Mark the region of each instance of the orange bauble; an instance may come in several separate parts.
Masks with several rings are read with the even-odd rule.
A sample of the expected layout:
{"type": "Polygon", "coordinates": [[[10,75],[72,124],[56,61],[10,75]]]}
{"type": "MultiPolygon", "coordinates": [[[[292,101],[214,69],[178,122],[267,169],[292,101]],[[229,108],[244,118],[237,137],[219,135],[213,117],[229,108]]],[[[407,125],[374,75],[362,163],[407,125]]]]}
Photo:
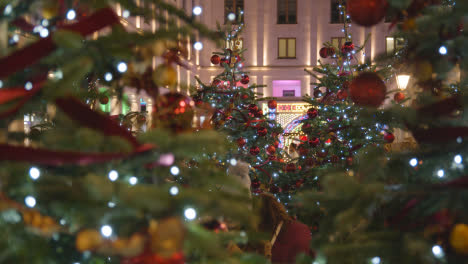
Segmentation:
{"type": "Polygon", "coordinates": [[[385,84],[382,80],[376,73],[370,72],[364,72],[355,78],[350,85],[349,90],[350,96],[354,103],[358,105],[365,106],[377,107],[381,105],[385,99],[386,93],[386,88],[385,84]]]}
{"type": "Polygon", "coordinates": [[[349,0],[347,4],[348,12],[350,15],[352,21],[362,26],[366,26],[367,27],[372,26],[380,22],[384,17],[386,13],[387,7],[387,0],[349,0]]]}

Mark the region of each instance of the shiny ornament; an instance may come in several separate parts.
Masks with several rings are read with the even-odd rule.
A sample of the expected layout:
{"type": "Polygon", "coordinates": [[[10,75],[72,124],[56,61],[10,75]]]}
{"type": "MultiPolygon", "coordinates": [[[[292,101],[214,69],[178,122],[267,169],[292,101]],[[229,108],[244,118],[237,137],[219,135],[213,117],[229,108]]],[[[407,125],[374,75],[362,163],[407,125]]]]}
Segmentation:
{"type": "Polygon", "coordinates": [[[247,85],[249,83],[250,79],[248,75],[243,75],[240,81],[242,84],[247,85]]]}
{"type": "Polygon", "coordinates": [[[244,95],[241,95],[241,99],[244,100],[246,100],[250,97],[246,94],[242,94],[244,95]]]}
{"type": "Polygon", "coordinates": [[[274,155],[276,152],[276,147],[272,145],[268,146],[266,150],[269,155],[274,155]]]}
{"type": "Polygon", "coordinates": [[[319,139],[320,138],[314,137],[308,140],[310,146],[311,145],[313,147],[314,147],[318,146],[320,142],[319,139]]]}
{"type": "Polygon", "coordinates": [[[386,93],[386,88],[385,84],[382,80],[376,73],[368,72],[364,72],[355,78],[354,78],[350,85],[349,90],[350,96],[354,103],[361,106],[365,106],[378,107],[382,104],[385,99],[386,93]]]}
{"type": "Polygon", "coordinates": [[[277,108],[277,101],[275,100],[269,100],[268,103],[268,108],[271,109],[272,109],[272,110],[277,108]]]}
{"type": "Polygon", "coordinates": [[[252,189],[256,189],[260,188],[261,184],[259,180],[257,179],[253,179],[251,183],[251,185],[252,189]]]}
{"type": "Polygon", "coordinates": [[[468,225],[464,224],[456,224],[452,230],[450,234],[449,241],[451,246],[457,253],[465,255],[468,255],[468,225]]]}
{"type": "Polygon", "coordinates": [[[220,63],[221,62],[221,58],[217,55],[213,55],[210,60],[212,64],[216,65],[220,63]]]}
{"type": "Polygon", "coordinates": [[[405,95],[401,92],[398,92],[394,94],[394,98],[395,102],[399,103],[405,99],[405,95]]]}
{"type": "Polygon", "coordinates": [[[250,104],[248,107],[249,112],[253,113],[258,112],[259,109],[257,105],[255,104],[250,104]]]}
{"type": "Polygon", "coordinates": [[[315,99],[316,98],[322,97],[322,93],[320,89],[315,89],[313,94],[315,99]]]}
{"type": "Polygon", "coordinates": [[[178,93],[171,92],[166,94],[159,96],[154,107],[153,118],[155,125],[158,126],[159,125],[163,127],[171,130],[174,132],[183,132],[191,129],[194,112],[190,98],[182,94],[178,93]]]}
{"type": "Polygon", "coordinates": [[[275,141],[274,144],[275,147],[278,148],[280,143],[279,141],[275,141]]]}
{"type": "Polygon", "coordinates": [[[237,140],[237,144],[240,148],[241,147],[245,146],[246,142],[246,141],[245,139],[241,137],[242,138],[238,138],[237,140]]]}
{"type": "Polygon", "coordinates": [[[250,154],[255,156],[259,154],[260,152],[260,148],[256,146],[252,147],[251,147],[249,151],[250,153],[250,154]]]}
{"type": "Polygon", "coordinates": [[[320,57],[325,58],[327,58],[329,56],[328,52],[328,48],[326,47],[324,47],[320,49],[319,53],[320,57]]]}
{"type": "Polygon", "coordinates": [[[305,156],[309,153],[309,149],[303,145],[301,145],[298,147],[298,151],[299,155],[304,156],[305,156]]]}
{"type": "Polygon", "coordinates": [[[257,135],[261,137],[262,137],[266,136],[268,132],[266,128],[265,127],[261,127],[257,129],[257,135]]]}
{"type": "Polygon", "coordinates": [[[289,163],[284,167],[284,171],[289,172],[295,172],[296,170],[296,165],[293,163],[289,163]]]}
{"type": "Polygon", "coordinates": [[[96,230],[87,229],[79,232],[76,237],[76,247],[78,251],[82,252],[87,251],[91,251],[97,249],[103,242],[103,238],[100,233],[96,230]]]}
{"type": "MultiPolygon", "coordinates": [[[[343,46],[341,48],[342,53],[346,54],[349,53],[353,51],[355,47],[353,43],[351,42],[345,42],[343,46]]],[[[346,76],[350,74],[350,72],[342,72],[338,75],[341,76],[346,76]]]]}
{"type": "Polygon", "coordinates": [[[307,114],[309,119],[312,119],[318,116],[318,110],[314,108],[310,108],[309,110],[308,108],[307,114]]]}
{"type": "Polygon", "coordinates": [[[346,99],[348,97],[348,93],[347,90],[343,89],[340,89],[337,93],[337,99],[342,100],[346,99]]]}
{"type": "Polygon", "coordinates": [[[370,27],[380,22],[384,17],[386,13],[388,4],[386,0],[349,0],[347,3],[347,9],[352,21],[362,26],[370,27]]]}
{"type": "Polygon", "coordinates": [[[395,140],[395,136],[391,133],[385,133],[384,138],[384,139],[387,143],[391,143],[395,140]]]}
{"type": "Polygon", "coordinates": [[[103,95],[99,97],[99,101],[101,105],[102,104],[105,105],[109,103],[109,97],[104,95],[103,95]]]}
{"type": "Polygon", "coordinates": [[[160,86],[174,86],[177,82],[177,72],[173,67],[169,65],[161,64],[154,71],[152,76],[153,78],[154,83],[155,83],[160,86]]]}

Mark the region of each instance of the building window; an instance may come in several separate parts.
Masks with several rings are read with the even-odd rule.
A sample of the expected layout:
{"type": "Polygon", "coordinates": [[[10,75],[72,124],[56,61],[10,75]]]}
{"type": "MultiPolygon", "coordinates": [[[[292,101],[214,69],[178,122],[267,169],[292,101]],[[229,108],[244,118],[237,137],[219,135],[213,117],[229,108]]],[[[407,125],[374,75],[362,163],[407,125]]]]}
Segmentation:
{"type": "Polygon", "coordinates": [[[294,38],[279,38],[278,41],[278,58],[283,59],[295,59],[296,57],[296,39],[294,38]]]}
{"type": "Polygon", "coordinates": [[[297,1],[295,0],[278,0],[277,2],[278,16],[278,24],[296,24],[297,22],[297,1]]]}
{"type": "Polygon", "coordinates": [[[339,50],[341,49],[341,47],[345,44],[346,40],[346,38],[344,37],[332,37],[331,42],[333,46],[334,47],[339,50]]]}
{"type": "MultiPolygon", "coordinates": [[[[230,22],[235,23],[237,23],[238,22],[237,15],[239,15],[242,10],[243,12],[244,8],[244,0],[226,0],[224,1],[225,13],[225,23],[229,21],[228,19],[228,15],[232,13],[236,16],[236,20],[230,22]]],[[[241,18],[241,22],[243,22],[243,15],[241,18]]]]}
{"type": "Polygon", "coordinates": [[[344,9],[346,5],[346,1],[344,0],[341,1],[341,5],[340,2],[340,0],[331,0],[331,23],[344,23],[344,14],[342,11],[343,7],[344,9]]]}
{"type": "Polygon", "coordinates": [[[387,55],[390,55],[400,50],[404,47],[405,43],[404,39],[402,38],[386,37],[386,51],[387,55]]]}

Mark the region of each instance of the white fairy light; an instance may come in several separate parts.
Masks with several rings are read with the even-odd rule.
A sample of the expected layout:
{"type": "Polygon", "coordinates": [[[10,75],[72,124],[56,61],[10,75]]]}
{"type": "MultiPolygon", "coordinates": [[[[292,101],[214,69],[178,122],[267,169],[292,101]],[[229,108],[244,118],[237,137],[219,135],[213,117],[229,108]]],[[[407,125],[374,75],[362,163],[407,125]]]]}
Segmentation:
{"type": "Polygon", "coordinates": [[[172,186],[169,191],[169,193],[173,196],[177,195],[179,192],[179,190],[177,186],[172,186]]]}
{"type": "Polygon", "coordinates": [[[371,259],[371,263],[374,264],[380,264],[381,261],[380,257],[375,257],[371,259]]]}
{"type": "Polygon", "coordinates": [[[41,25],[45,27],[47,27],[49,25],[49,21],[47,19],[43,19],[41,22],[41,25]]]}
{"type": "Polygon", "coordinates": [[[195,42],[193,46],[195,50],[198,50],[199,51],[203,49],[203,45],[202,43],[198,41],[199,42],[195,42]]]}
{"type": "Polygon", "coordinates": [[[111,170],[108,175],[108,177],[111,181],[115,181],[117,180],[119,176],[117,171],[113,170],[111,170]]]}
{"type": "Polygon", "coordinates": [[[122,15],[124,18],[128,18],[130,16],[130,12],[128,10],[124,10],[122,13],[122,15]]]}
{"type": "Polygon", "coordinates": [[[42,28],[39,33],[39,35],[43,38],[44,38],[48,37],[49,33],[49,30],[46,28],[42,28]]]}
{"type": "Polygon", "coordinates": [[[237,160],[233,158],[233,159],[230,160],[230,164],[233,166],[236,166],[237,164],[237,160]]]}
{"type": "Polygon", "coordinates": [[[416,167],[418,163],[418,160],[416,158],[412,158],[409,163],[412,167],[416,167]]]}
{"type": "Polygon", "coordinates": [[[8,4],[7,6],[6,4],[4,11],[4,15],[8,15],[12,13],[12,5],[8,4]]]}
{"type": "Polygon", "coordinates": [[[195,209],[191,208],[187,208],[184,213],[184,216],[189,220],[193,220],[195,219],[197,214],[196,213],[195,209]]]}
{"type": "Polygon", "coordinates": [[[36,200],[35,198],[31,196],[27,196],[25,199],[25,203],[28,207],[33,208],[36,204],[36,200]]]}
{"type": "Polygon", "coordinates": [[[108,207],[110,208],[114,208],[116,206],[115,202],[110,201],[109,203],[108,201],[108,207]]]}
{"type": "Polygon", "coordinates": [[[37,180],[40,176],[40,171],[39,169],[35,167],[31,167],[29,171],[30,178],[34,180],[37,180]]]}
{"type": "Polygon", "coordinates": [[[446,55],[447,53],[447,48],[445,46],[441,46],[439,49],[439,53],[442,55],[446,55]]]}
{"type": "Polygon", "coordinates": [[[444,177],[445,173],[444,170],[440,169],[437,171],[437,176],[440,178],[444,177]]]}
{"type": "Polygon", "coordinates": [[[117,70],[122,73],[126,72],[128,68],[126,63],[124,62],[120,62],[117,66],[117,70]]]}
{"type": "Polygon", "coordinates": [[[234,13],[230,13],[227,15],[227,19],[230,21],[234,21],[236,19],[236,15],[234,13]]]}
{"type": "Polygon", "coordinates": [[[193,9],[193,14],[197,16],[201,15],[202,11],[202,8],[199,6],[195,6],[193,9]]]}
{"type": "Polygon", "coordinates": [[[108,225],[105,225],[101,227],[101,234],[105,237],[111,237],[113,232],[112,227],[108,225]]]}
{"type": "Polygon", "coordinates": [[[440,258],[442,258],[444,255],[443,249],[438,245],[434,245],[432,248],[432,253],[433,253],[435,257],[440,258]]]}
{"type": "Polygon", "coordinates": [[[27,82],[25,85],[25,89],[28,91],[29,91],[33,88],[33,84],[31,82],[27,82]]]}
{"type": "Polygon", "coordinates": [[[456,155],[454,158],[454,162],[458,164],[461,164],[462,162],[462,156],[460,155],[456,155]]]}
{"type": "Polygon", "coordinates": [[[68,20],[74,20],[76,17],[76,12],[72,9],[71,9],[67,12],[66,16],[68,20]]]}
{"type": "Polygon", "coordinates": [[[135,185],[139,182],[138,181],[137,177],[133,176],[129,178],[129,182],[131,185],[135,185]]]}
{"type": "Polygon", "coordinates": [[[108,72],[104,75],[104,79],[109,82],[110,81],[114,78],[113,77],[112,73],[108,72]]]}
{"type": "Polygon", "coordinates": [[[170,169],[170,173],[175,176],[176,176],[180,173],[180,169],[176,166],[172,166],[170,169]]]}

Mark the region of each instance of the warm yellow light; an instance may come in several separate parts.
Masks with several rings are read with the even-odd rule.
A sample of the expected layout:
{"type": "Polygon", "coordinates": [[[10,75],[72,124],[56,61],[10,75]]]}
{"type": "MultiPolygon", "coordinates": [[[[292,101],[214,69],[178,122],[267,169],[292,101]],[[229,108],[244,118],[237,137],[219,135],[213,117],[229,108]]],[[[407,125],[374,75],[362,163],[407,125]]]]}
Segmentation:
{"type": "Polygon", "coordinates": [[[407,88],[410,79],[410,75],[401,74],[396,76],[397,81],[397,85],[399,89],[404,90],[407,88]]]}

